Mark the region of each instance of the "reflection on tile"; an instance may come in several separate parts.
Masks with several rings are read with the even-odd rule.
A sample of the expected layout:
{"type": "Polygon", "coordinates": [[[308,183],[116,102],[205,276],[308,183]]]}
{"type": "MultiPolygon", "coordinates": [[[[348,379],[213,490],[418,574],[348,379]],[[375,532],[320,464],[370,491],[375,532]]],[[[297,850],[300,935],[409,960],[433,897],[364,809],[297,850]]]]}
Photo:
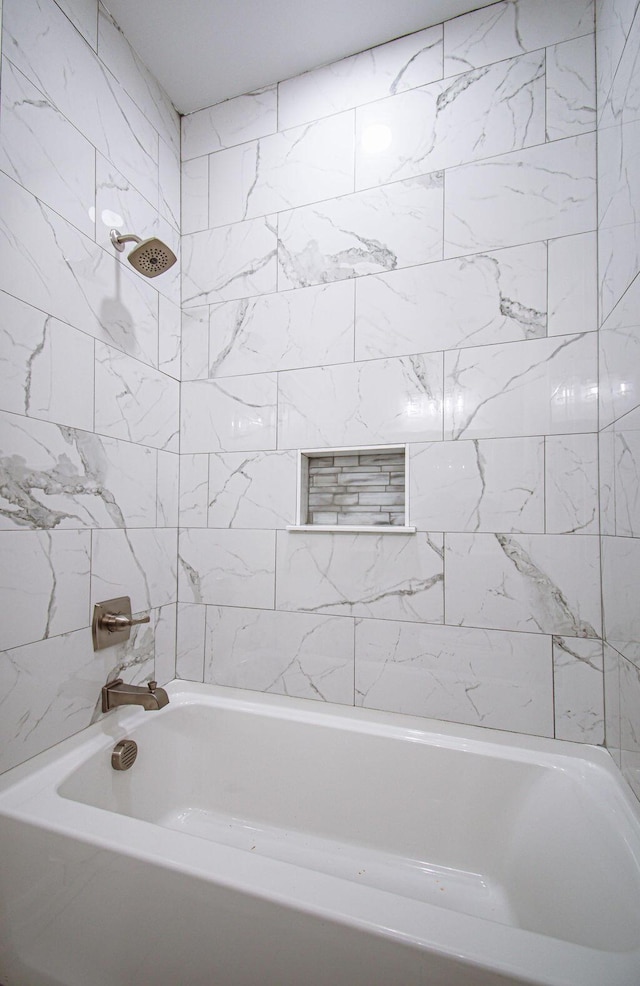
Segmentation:
{"type": "Polygon", "coordinates": [[[446,534],[446,620],[452,624],[559,634],[580,637],[600,637],[601,623],[598,539],[556,535],[446,534]]]}
{"type": "Polygon", "coordinates": [[[313,613],[433,622],[443,622],[443,576],[442,535],[421,534],[388,536],[317,533],[310,534],[278,532],[276,608],[313,613]]]}
{"type": "Polygon", "coordinates": [[[537,243],[510,249],[424,265],[367,277],[356,281],[356,359],[391,356],[533,338],[545,335],[546,319],[547,256],[544,243],[537,243]]]}
{"type": "Polygon", "coordinates": [[[600,427],[609,424],[640,404],[640,277],[636,276],[630,288],[603,324],[599,333],[600,380],[599,385],[600,407],[600,427]]]}
{"type": "Polygon", "coordinates": [[[586,134],[581,136],[557,141],[453,169],[446,173],[445,257],[589,231],[596,228],[595,167],[595,135],[586,134]]]}
{"type": "Polygon", "coordinates": [[[273,133],[277,130],[277,87],[273,86],[233,98],[182,117],[182,159],[186,160],[207,154],[273,133]]]}
{"type": "Polygon", "coordinates": [[[239,298],[255,294],[266,294],[276,290],[276,234],[274,217],[267,217],[195,233],[183,236],[183,305],[189,307],[239,298]]]}
{"type": "Polygon", "coordinates": [[[87,531],[5,531],[0,534],[0,569],[3,573],[0,595],[3,617],[0,627],[0,649],[5,649],[65,633],[89,625],[89,575],[91,534],[87,531]]]}
{"type": "Polygon", "coordinates": [[[278,413],[278,446],[282,448],[328,447],[343,445],[378,444],[409,441],[442,440],[442,355],[438,353],[396,359],[368,361],[359,363],[292,371],[279,374],[278,413]]]}
{"type": "Polygon", "coordinates": [[[278,235],[279,290],[344,279],[442,259],[443,174],[436,173],[403,181],[279,214],[278,235]]]}
{"type": "Polygon", "coordinates": [[[271,693],[353,705],[354,692],[353,626],[351,620],[335,617],[233,608],[207,607],[204,680],[210,683],[251,689],[271,693]]]}
{"type": "Polygon", "coordinates": [[[550,534],[599,534],[598,503],[598,442],[596,434],[575,435],[547,437],[545,443],[546,532],[550,534]]]}
{"type": "Polygon", "coordinates": [[[283,130],[346,110],[374,100],[426,84],[442,77],[442,26],[438,25],[376,47],[279,83],[279,129],[283,130]]]}
{"type": "Polygon", "coordinates": [[[364,619],[356,621],[356,704],[366,707],[548,736],[553,736],[551,656],[548,637],[484,630],[364,619]]]}
{"type": "Polygon", "coordinates": [[[129,530],[95,530],[92,535],[92,570],[91,581],[92,605],[102,600],[126,595],[130,595],[134,614],[174,602],[176,591],[176,557],[177,531],[173,529],[129,530]]]}
{"type": "Polygon", "coordinates": [[[296,522],[297,453],[289,451],[250,453],[218,453],[210,455],[208,526],[215,528],[233,527],[237,528],[272,529],[283,528],[296,522]]]}
{"type": "Polygon", "coordinates": [[[5,58],[3,63],[2,88],[2,127],[0,143],[0,168],[80,230],[93,238],[94,224],[91,213],[94,202],[95,164],[95,149],[44,96],[5,58]]]}
{"type": "Polygon", "coordinates": [[[181,453],[219,451],[234,451],[274,449],[276,445],[276,427],[277,383],[275,374],[259,374],[222,379],[186,382],[182,384],[181,405],[182,420],[181,427],[181,453]]]}
{"type": "Polygon", "coordinates": [[[554,4],[553,16],[541,16],[540,5],[534,0],[503,0],[486,8],[474,11],[446,22],[444,38],[444,66],[445,76],[454,74],[519,54],[591,33],[594,29],[592,0],[575,0],[577,2],[554,4]]]}
{"type": "Polygon", "coordinates": [[[268,609],[274,609],[275,545],[275,531],[216,530],[195,530],[183,529],[180,534],[180,543],[178,565],[178,598],[180,602],[201,603],[226,606],[241,606],[268,609]]]}
{"type": "Polygon", "coordinates": [[[349,282],[338,282],[333,284],[317,286],[212,306],[210,315],[209,376],[216,377],[330,364],[351,361],[353,353],[354,285],[349,282]]]}
{"type": "Polygon", "coordinates": [[[353,192],[354,185],[354,121],[352,113],[343,113],[325,120],[276,134],[211,155],[209,159],[209,226],[220,226],[353,192]]]}
{"type": "Polygon", "coordinates": [[[71,529],[101,527],[154,527],[156,523],[156,450],[10,414],[0,414],[0,472],[2,476],[2,491],[0,495],[0,527],[8,529],[71,529]]]}
{"type": "Polygon", "coordinates": [[[548,335],[558,335],[597,330],[597,238],[595,233],[589,232],[572,236],[551,240],[548,245],[549,281],[548,286],[549,300],[548,335]]]}
{"type": "Polygon", "coordinates": [[[589,34],[579,38],[549,47],[546,52],[547,102],[547,139],[553,140],[595,130],[596,119],[595,68],[595,48],[593,35],[589,34]]]}
{"type": "Polygon", "coordinates": [[[597,429],[597,400],[598,396],[595,333],[576,335],[445,353],[445,438],[470,438],[591,432],[597,429]]]}
{"type": "Polygon", "coordinates": [[[544,70],[544,52],[538,51],[457,77],[364,106],[357,110],[356,188],[364,188],[448,168],[543,142],[545,103],[544,70]],[[374,141],[378,133],[388,145],[384,150],[374,141]]]}
{"type": "Polygon", "coordinates": [[[493,440],[445,442],[410,446],[410,523],[422,530],[514,532],[542,533],[544,529],[544,500],[543,477],[544,443],[542,438],[517,438],[493,440]]]}
{"type": "Polygon", "coordinates": [[[126,264],[128,254],[135,244],[126,244],[123,252],[116,251],[110,243],[110,230],[115,227],[121,232],[128,233],[133,231],[143,239],[158,235],[158,210],[136,188],[132,183],[113,167],[113,165],[99,152],[96,156],[96,241],[116,259],[121,263],[126,264]]]}
{"type": "Polygon", "coordinates": [[[179,399],[177,381],[101,343],[96,343],[96,372],[95,377],[96,397],[95,430],[109,436],[149,445],[169,451],[178,451],[179,399]]]}
{"type": "Polygon", "coordinates": [[[604,613],[605,639],[625,657],[640,667],[640,540],[636,538],[614,537],[603,537],[602,542],[602,584],[604,613]]]}
{"type": "Polygon", "coordinates": [[[555,718],[555,736],[559,739],[599,744],[604,743],[603,649],[601,641],[585,640],[555,636],[553,640],[554,692],[555,718]]]}
{"type": "Polygon", "coordinates": [[[177,634],[176,677],[192,681],[202,682],[204,678],[203,668],[204,664],[206,607],[200,604],[186,603],[177,603],[177,634]]]}

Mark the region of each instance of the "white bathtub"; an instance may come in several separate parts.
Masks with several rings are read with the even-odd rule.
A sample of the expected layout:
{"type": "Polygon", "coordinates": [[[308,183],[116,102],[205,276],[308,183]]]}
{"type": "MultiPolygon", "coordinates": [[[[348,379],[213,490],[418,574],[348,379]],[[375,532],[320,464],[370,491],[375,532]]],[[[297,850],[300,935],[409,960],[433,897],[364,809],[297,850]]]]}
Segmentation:
{"type": "Polygon", "coordinates": [[[552,986],[638,986],[640,982],[640,822],[635,801],[626,793],[605,751],[417,719],[175,682],[168,689],[172,703],[159,713],[119,709],[74,738],[5,775],[0,782],[0,982],[5,986],[492,986],[524,983],[552,986]],[[125,735],[139,742],[139,757],[130,771],[117,773],[109,766],[112,746],[125,735]]]}

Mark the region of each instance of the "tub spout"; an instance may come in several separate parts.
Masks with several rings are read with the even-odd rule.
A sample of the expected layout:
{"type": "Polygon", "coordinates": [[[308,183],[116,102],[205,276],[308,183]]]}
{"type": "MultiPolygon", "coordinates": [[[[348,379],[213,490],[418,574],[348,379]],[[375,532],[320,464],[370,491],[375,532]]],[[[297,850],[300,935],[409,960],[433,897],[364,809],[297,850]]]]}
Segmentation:
{"type": "Polygon", "coordinates": [[[162,688],[157,687],[157,682],[151,680],[146,687],[126,684],[121,679],[116,679],[104,685],[101,692],[102,704],[102,711],[107,712],[116,707],[124,705],[140,705],[146,710],[158,710],[169,704],[169,698],[166,691],[162,688]]]}

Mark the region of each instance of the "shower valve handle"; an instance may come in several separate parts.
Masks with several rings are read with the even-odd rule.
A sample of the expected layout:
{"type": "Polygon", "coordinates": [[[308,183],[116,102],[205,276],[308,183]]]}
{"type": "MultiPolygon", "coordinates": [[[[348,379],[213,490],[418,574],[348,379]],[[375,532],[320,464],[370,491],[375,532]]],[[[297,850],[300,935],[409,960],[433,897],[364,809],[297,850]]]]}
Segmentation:
{"type": "Polygon", "coordinates": [[[101,627],[111,632],[126,629],[135,625],[150,623],[150,616],[146,615],[136,618],[125,614],[115,613],[106,613],[101,617],[100,622],[101,627]]]}

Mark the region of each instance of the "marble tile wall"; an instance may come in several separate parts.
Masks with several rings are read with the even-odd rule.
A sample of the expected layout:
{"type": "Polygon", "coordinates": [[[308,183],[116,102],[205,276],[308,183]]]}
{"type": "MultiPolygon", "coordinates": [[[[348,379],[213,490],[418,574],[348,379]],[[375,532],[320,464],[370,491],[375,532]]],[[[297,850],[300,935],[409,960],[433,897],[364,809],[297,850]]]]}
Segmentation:
{"type": "Polygon", "coordinates": [[[180,342],[180,279],[178,266],[153,282],[138,275],[108,241],[111,225],[144,237],[156,234],[179,251],[180,185],[180,135],[178,114],[101,4],[93,0],[4,0],[0,122],[0,179],[2,202],[0,245],[0,599],[3,615],[0,636],[0,770],[8,768],[86,726],[94,717],[100,686],[116,672],[129,681],[174,678],[176,621],[180,342]],[[93,602],[123,594],[131,595],[134,610],[151,612],[151,624],[135,628],[128,644],[93,653],[90,626],[93,602]]]}
{"type": "MultiPolygon", "coordinates": [[[[178,648],[177,669],[180,677],[601,744],[604,738],[602,621],[598,492],[598,356],[594,10],[591,0],[562,0],[550,18],[537,0],[504,1],[301,76],[186,116],[182,122],[183,318],[178,648]],[[295,533],[296,449],[407,443],[409,462],[409,506],[416,535],[295,533]]],[[[609,213],[616,216],[627,204],[619,194],[609,213]]],[[[612,347],[624,361],[621,333],[612,347]]],[[[622,494],[631,524],[633,503],[622,494]]]]}
{"type": "Polygon", "coordinates": [[[598,7],[597,31],[598,75],[598,166],[599,200],[598,233],[600,310],[599,347],[600,481],[606,735],[606,743],[636,795],[640,797],[640,531],[638,470],[640,463],[638,442],[640,422],[640,218],[638,214],[640,111],[640,6],[636,0],[602,0],[598,7]]]}

